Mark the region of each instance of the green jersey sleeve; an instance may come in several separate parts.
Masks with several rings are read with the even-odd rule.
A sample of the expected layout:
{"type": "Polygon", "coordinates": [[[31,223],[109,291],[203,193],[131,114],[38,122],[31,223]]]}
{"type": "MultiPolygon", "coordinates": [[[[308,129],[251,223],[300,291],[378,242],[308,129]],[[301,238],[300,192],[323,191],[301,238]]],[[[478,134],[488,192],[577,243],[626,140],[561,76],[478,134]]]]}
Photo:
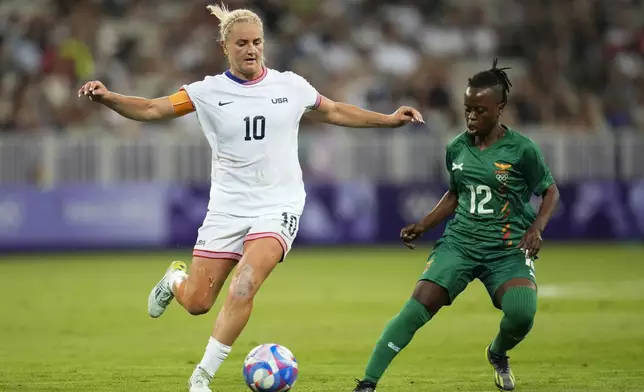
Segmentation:
{"type": "Polygon", "coordinates": [[[522,159],[523,172],[529,189],[537,196],[541,196],[545,190],[553,184],[554,184],[554,180],[542,154],[536,143],[527,143],[524,149],[522,159]]]}
{"type": "Polygon", "coordinates": [[[446,148],[446,154],[445,158],[446,166],[446,170],[448,171],[449,181],[449,188],[448,188],[450,192],[455,193],[457,192],[457,187],[456,182],[454,176],[454,172],[452,169],[453,158],[452,153],[450,146],[450,144],[448,144],[446,148]]]}

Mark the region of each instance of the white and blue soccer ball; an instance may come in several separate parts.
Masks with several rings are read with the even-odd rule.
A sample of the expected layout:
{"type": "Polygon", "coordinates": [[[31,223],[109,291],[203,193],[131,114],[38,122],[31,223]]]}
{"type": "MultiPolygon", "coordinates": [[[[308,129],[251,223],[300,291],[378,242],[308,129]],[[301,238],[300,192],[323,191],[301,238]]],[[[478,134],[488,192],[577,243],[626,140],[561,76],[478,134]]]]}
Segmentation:
{"type": "Polygon", "coordinates": [[[285,347],[277,344],[263,344],[252,349],[244,361],[243,374],[246,383],[251,390],[257,392],[283,392],[290,391],[297,380],[298,374],[298,364],[292,352],[285,347]]]}

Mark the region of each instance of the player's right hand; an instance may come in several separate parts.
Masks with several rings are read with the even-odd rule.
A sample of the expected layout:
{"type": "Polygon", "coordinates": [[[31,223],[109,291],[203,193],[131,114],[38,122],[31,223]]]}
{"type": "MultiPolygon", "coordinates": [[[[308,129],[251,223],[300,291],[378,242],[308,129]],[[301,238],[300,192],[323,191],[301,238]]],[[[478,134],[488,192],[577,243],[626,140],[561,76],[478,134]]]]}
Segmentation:
{"type": "Polygon", "coordinates": [[[101,102],[106,95],[110,93],[103,83],[99,81],[91,81],[86,83],[79,89],[78,93],[78,97],[87,96],[89,100],[97,102],[101,102]]]}
{"type": "Polygon", "coordinates": [[[403,241],[403,242],[409,249],[414,250],[416,245],[412,243],[417,239],[422,236],[425,231],[425,229],[422,225],[418,224],[412,224],[405,227],[401,230],[400,237],[403,241]]]}
{"type": "Polygon", "coordinates": [[[391,120],[391,127],[400,127],[409,123],[419,123],[423,124],[425,123],[422,116],[418,110],[412,107],[406,106],[402,106],[389,116],[391,120]]]}

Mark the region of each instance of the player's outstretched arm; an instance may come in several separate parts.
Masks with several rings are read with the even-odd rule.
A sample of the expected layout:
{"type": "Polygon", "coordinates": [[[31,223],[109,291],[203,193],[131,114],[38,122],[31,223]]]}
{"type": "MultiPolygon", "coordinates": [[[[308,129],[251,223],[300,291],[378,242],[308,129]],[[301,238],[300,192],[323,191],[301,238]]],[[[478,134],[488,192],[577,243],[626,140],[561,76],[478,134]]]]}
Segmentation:
{"type": "Polygon", "coordinates": [[[526,254],[526,256],[531,258],[537,255],[541,247],[542,239],[542,234],[556,209],[559,199],[559,191],[557,185],[553,183],[543,192],[542,199],[538,214],[530,228],[525,233],[517,247],[523,250],[526,254]]]}
{"type": "Polygon", "coordinates": [[[79,90],[78,97],[86,96],[89,100],[100,103],[127,118],[138,121],[151,121],[175,118],[181,115],[175,112],[173,105],[169,97],[165,97],[150,99],[138,97],[126,96],[109,91],[101,81],[93,81],[85,83],[79,90]]]}
{"type": "Polygon", "coordinates": [[[314,110],[306,114],[306,117],[316,121],[327,123],[335,125],[354,128],[399,127],[411,122],[418,123],[424,123],[422,116],[416,109],[406,106],[401,107],[392,114],[384,114],[363,109],[356,106],[340,102],[333,101],[325,97],[321,97],[320,105],[314,110]]]}
{"type": "Polygon", "coordinates": [[[458,204],[458,195],[451,191],[447,191],[431,212],[420,222],[407,226],[401,230],[400,236],[406,246],[412,250],[416,247],[413,241],[422,236],[426,232],[439,224],[455,212],[458,204]]]}

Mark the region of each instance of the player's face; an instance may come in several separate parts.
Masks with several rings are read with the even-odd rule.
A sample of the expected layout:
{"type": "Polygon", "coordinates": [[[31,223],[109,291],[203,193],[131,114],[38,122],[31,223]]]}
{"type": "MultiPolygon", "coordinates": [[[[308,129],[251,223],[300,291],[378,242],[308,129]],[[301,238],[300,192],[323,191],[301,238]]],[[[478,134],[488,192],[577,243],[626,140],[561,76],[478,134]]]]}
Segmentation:
{"type": "Polygon", "coordinates": [[[504,104],[502,103],[498,92],[491,88],[477,88],[467,87],[465,93],[464,104],[466,124],[468,133],[475,136],[486,136],[492,131],[498,122],[499,117],[503,109],[504,104]]]}
{"type": "Polygon", "coordinates": [[[252,23],[239,23],[232,26],[225,46],[225,50],[231,64],[231,66],[243,74],[251,76],[261,72],[263,59],[264,39],[262,28],[258,24],[252,23]]]}

